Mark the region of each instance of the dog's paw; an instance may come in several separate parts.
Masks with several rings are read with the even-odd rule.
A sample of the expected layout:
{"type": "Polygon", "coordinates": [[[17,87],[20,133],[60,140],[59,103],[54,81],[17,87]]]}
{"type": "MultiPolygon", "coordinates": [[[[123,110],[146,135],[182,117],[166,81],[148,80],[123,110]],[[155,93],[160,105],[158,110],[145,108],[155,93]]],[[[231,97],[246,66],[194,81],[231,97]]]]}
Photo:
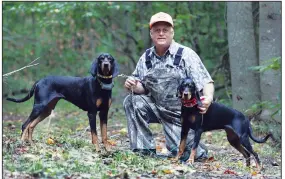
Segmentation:
{"type": "Polygon", "coordinates": [[[193,165],[194,163],[194,159],[190,159],[190,158],[185,162],[188,164],[193,165]]]}
{"type": "Polygon", "coordinates": [[[258,165],[260,164],[256,164],[256,171],[254,172],[258,173],[262,173],[261,172],[264,168],[262,164],[258,165]]]}
{"type": "Polygon", "coordinates": [[[98,154],[100,151],[100,147],[98,143],[96,144],[95,145],[95,149],[98,154]]]}
{"type": "Polygon", "coordinates": [[[111,146],[107,143],[108,144],[104,144],[104,147],[107,152],[111,152],[111,146]]]}

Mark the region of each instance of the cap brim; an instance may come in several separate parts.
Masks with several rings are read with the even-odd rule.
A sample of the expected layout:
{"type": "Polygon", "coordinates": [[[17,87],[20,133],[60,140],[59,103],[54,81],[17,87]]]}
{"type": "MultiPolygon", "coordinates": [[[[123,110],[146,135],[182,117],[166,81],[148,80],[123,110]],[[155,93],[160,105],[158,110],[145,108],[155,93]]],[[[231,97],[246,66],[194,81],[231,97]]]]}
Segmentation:
{"type": "Polygon", "coordinates": [[[169,25],[173,27],[173,23],[172,25],[171,23],[167,21],[159,20],[160,21],[155,21],[151,23],[153,24],[150,24],[150,28],[152,28],[152,26],[156,23],[161,22],[165,22],[169,24],[169,25]]]}

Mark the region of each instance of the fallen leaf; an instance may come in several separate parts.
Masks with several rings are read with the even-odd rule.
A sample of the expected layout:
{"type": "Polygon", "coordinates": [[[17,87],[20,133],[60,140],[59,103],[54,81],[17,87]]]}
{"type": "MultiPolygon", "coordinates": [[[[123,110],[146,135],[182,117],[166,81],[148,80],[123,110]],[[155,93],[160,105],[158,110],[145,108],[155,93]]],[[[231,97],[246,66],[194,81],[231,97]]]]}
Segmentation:
{"type": "Polygon", "coordinates": [[[151,173],[155,175],[156,173],[157,175],[157,171],[156,170],[152,170],[152,172],[151,173]]]}
{"type": "Polygon", "coordinates": [[[28,149],[25,147],[19,147],[21,148],[16,148],[15,151],[17,154],[27,152],[28,149]]]}
{"type": "Polygon", "coordinates": [[[252,171],[251,174],[252,176],[256,176],[257,174],[257,172],[256,171],[252,171]]]}
{"type": "Polygon", "coordinates": [[[161,148],[163,149],[159,152],[162,154],[168,154],[168,152],[167,148],[163,147],[165,148],[161,148]]]}
{"type": "Polygon", "coordinates": [[[207,162],[211,162],[214,161],[214,157],[212,156],[213,157],[209,157],[207,160],[207,162]]]}
{"type": "Polygon", "coordinates": [[[51,137],[47,139],[47,144],[51,145],[55,144],[55,142],[51,137]]]}
{"type": "Polygon", "coordinates": [[[112,171],[107,171],[107,175],[110,176],[112,176],[112,171]]]}
{"type": "Polygon", "coordinates": [[[162,173],[168,174],[172,174],[173,173],[170,169],[161,170],[164,172],[162,173]]]}
{"type": "Polygon", "coordinates": [[[108,139],[108,143],[112,146],[116,146],[116,141],[110,139],[109,141],[108,139]]]}
{"type": "Polygon", "coordinates": [[[122,135],[126,135],[127,133],[127,129],[126,128],[122,128],[120,131],[119,129],[119,133],[122,135]]]}
{"type": "Polygon", "coordinates": [[[156,150],[160,152],[162,149],[163,148],[159,145],[156,145],[156,150]]]}
{"type": "Polygon", "coordinates": [[[230,174],[237,175],[237,173],[228,169],[224,171],[224,174],[230,174]]]}
{"type": "Polygon", "coordinates": [[[221,167],[220,163],[216,163],[215,166],[217,169],[221,168],[221,167]]]}

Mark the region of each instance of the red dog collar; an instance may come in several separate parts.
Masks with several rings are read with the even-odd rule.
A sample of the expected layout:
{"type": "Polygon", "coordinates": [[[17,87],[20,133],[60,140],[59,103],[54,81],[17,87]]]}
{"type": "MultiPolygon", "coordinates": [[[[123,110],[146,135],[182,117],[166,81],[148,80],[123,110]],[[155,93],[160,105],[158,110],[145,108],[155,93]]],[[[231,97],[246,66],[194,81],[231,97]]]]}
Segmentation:
{"type": "Polygon", "coordinates": [[[193,98],[189,100],[182,100],[182,105],[185,107],[195,107],[193,106],[197,105],[197,101],[196,98],[193,98]]]}

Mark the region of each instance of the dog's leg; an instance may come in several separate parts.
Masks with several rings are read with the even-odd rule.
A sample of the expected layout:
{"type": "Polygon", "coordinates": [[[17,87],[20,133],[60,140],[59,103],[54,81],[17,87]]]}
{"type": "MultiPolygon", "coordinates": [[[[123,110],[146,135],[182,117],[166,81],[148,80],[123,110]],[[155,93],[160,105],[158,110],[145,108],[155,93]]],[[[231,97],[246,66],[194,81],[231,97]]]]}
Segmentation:
{"type": "Polygon", "coordinates": [[[176,158],[177,162],[179,159],[183,154],[185,150],[187,139],[188,133],[190,129],[190,127],[188,123],[189,123],[188,119],[183,119],[183,117],[181,118],[182,122],[181,137],[179,148],[179,150],[176,158]]]}
{"type": "Polygon", "coordinates": [[[27,141],[28,139],[28,129],[31,123],[32,122],[28,121],[29,119],[26,121],[28,124],[22,126],[21,140],[23,141],[27,141]]]}
{"type": "Polygon", "coordinates": [[[88,111],[88,115],[91,132],[92,142],[92,144],[96,145],[95,146],[96,152],[99,152],[100,151],[100,147],[99,146],[97,133],[96,126],[96,117],[97,113],[89,113],[88,111]]]}
{"type": "Polygon", "coordinates": [[[241,146],[241,142],[239,136],[234,132],[232,128],[227,128],[226,126],[225,130],[227,134],[227,138],[231,146],[232,146],[236,149],[243,155],[246,160],[246,166],[249,167],[250,165],[250,153],[244,149],[242,145],[241,146]]]}
{"type": "Polygon", "coordinates": [[[195,163],[194,162],[195,157],[197,148],[199,144],[201,136],[201,135],[203,131],[202,129],[199,129],[195,130],[194,142],[193,142],[190,156],[187,162],[191,164],[195,163]]]}
{"type": "Polygon", "coordinates": [[[42,121],[51,114],[51,110],[49,109],[46,110],[37,118],[32,122],[30,124],[27,128],[28,132],[28,139],[30,143],[34,142],[32,140],[32,136],[34,129],[38,123],[42,121]]]}
{"type": "Polygon", "coordinates": [[[24,141],[28,140],[29,139],[28,134],[28,130],[31,123],[40,115],[43,110],[43,107],[36,105],[35,106],[34,104],[33,109],[30,115],[23,125],[22,124],[22,129],[21,140],[24,141]]]}
{"type": "Polygon", "coordinates": [[[239,140],[240,139],[228,139],[229,143],[243,155],[246,160],[246,166],[249,167],[250,165],[250,153],[249,153],[244,149],[239,140]]]}
{"type": "Polygon", "coordinates": [[[177,155],[176,160],[178,161],[180,157],[181,157],[185,150],[187,138],[187,134],[186,136],[181,137],[181,139],[179,147],[179,151],[177,155]]]}
{"type": "Polygon", "coordinates": [[[246,137],[244,136],[241,141],[241,143],[247,151],[247,152],[251,153],[254,157],[254,158],[256,165],[257,171],[260,171],[262,168],[262,166],[259,158],[257,153],[255,152],[254,151],[250,143],[248,136],[246,137]]]}
{"type": "Polygon", "coordinates": [[[108,140],[107,135],[107,125],[108,109],[107,111],[103,110],[105,111],[100,111],[99,115],[100,117],[100,125],[102,140],[104,146],[107,152],[111,151],[110,150],[110,146],[107,140],[108,140]]]}

